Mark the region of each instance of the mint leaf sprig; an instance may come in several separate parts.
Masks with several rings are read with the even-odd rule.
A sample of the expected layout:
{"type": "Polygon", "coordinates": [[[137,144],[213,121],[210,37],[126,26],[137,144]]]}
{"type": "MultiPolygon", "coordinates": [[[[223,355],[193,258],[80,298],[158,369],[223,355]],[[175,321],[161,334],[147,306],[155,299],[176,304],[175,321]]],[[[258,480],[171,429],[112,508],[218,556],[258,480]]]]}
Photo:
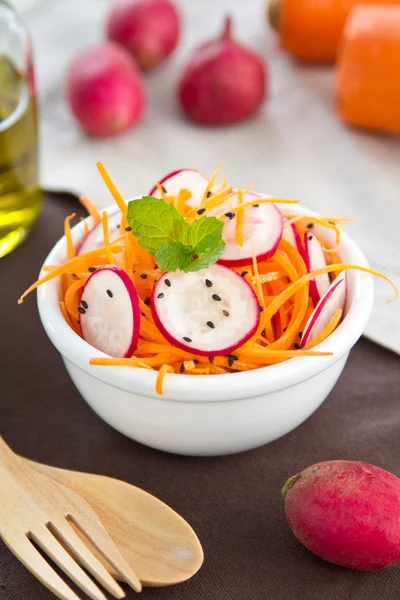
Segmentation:
{"type": "Polygon", "coordinates": [[[142,198],[129,202],[127,220],[140,245],[147,251],[154,256],[158,266],[163,271],[173,271],[180,269],[186,272],[195,271],[206,268],[215,263],[223,254],[225,250],[225,243],[222,238],[223,222],[217,218],[204,216],[196,220],[189,226],[184,218],[173,205],[166,202],[162,199],[144,195],[142,198]]]}

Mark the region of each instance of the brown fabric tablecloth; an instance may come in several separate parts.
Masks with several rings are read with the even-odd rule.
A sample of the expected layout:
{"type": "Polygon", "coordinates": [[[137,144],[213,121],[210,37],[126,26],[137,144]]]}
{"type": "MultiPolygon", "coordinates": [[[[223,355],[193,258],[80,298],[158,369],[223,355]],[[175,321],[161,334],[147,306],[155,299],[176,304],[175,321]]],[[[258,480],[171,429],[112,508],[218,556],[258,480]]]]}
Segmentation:
{"type": "MultiPolygon", "coordinates": [[[[400,362],[397,356],[363,339],[354,349],[339,383],[321,408],[302,426],[274,443],[240,455],[216,458],[192,458],[175,456],[153,450],[125,438],[100,420],[84,402],[70,381],[57,352],[48,340],[40,324],[34,296],[29,297],[23,306],[17,307],[16,298],[34,279],[45,256],[62,232],[62,217],[78,208],[75,201],[68,197],[48,196],[39,223],[25,244],[9,256],[0,260],[1,311],[0,324],[0,432],[15,451],[33,459],[69,469],[101,473],[122,479],[144,488],[169,504],[186,518],[198,534],[205,551],[205,565],[192,580],[171,588],[143,589],[142,598],[150,600],[278,600],[292,598],[302,600],[398,600],[400,596],[400,570],[396,568],[374,573],[353,572],[329,564],[312,555],[297,542],[286,524],[280,490],[288,476],[315,462],[337,458],[365,460],[385,468],[400,476],[400,362]]],[[[29,574],[0,541],[0,600],[50,600],[55,597],[29,574]]],[[[134,592],[127,592],[128,599],[137,597],[134,592]]]]}

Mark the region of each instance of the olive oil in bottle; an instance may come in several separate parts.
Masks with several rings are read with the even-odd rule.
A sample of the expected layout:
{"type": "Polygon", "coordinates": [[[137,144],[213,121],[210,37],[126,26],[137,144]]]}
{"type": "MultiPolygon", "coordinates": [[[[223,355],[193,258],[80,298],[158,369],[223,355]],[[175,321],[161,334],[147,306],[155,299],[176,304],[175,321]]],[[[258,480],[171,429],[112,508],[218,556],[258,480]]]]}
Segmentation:
{"type": "Polygon", "coordinates": [[[29,52],[24,74],[16,67],[10,56],[0,53],[0,257],[6,255],[21,243],[26,237],[39,214],[42,198],[42,193],[38,184],[38,164],[36,107],[33,83],[32,67],[29,52]]]}

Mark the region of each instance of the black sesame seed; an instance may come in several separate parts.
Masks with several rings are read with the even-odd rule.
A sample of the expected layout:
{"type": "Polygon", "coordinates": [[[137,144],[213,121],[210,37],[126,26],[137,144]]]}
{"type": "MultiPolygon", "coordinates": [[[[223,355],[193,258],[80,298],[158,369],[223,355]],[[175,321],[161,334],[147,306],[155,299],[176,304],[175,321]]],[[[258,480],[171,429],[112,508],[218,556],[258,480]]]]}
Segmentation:
{"type": "Polygon", "coordinates": [[[205,282],[207,287],[210,287],[208,288],[212,287],[213,284],[212,283],[209,279],[206,279],[205,282]]]}
{"type": "Polygon", "coordinates": [[[206,210],[205,208],[202,208],[198,210],[197,213],[198,215],[202,215],[206,210]]]}
{"type": "Polygon", "coordinates": [[[84,309],[88,309],[88,305],[86,301],[84,300],[81,301],[82,306],[84,309]]]}
{"type": "Polygon", "coordinates": [[[161,185],[161,187],[164,193],[167,194],[167,190],[164,185],[161,185]]]}
{"type": "Polygon", "coordinates": [[[294,347],[295,349],[299,349],[300,347],[301,346],[297,343],[294,343],[294,347]]]}
{"type": "Polygon", "coordinates": [[[265,329],[263,329],[261,333],[261,336],[265,338],[266,336],[265,329]]]}
{"type": "Polygon", "coordinates": [[[113,298],[113,292],[112,294],[111,290],[107,289],[106,291],[107,295],[111,298],[113,298]]]}
{"type": "Polygon", "coordinates": [[[263,312],[264,311],[264,307],[260,305],[259,308],[260,312],[263,312]]]}
{"type": "Polygon", "coordinates": [[[241,274],[242,277],[245,277],[248,273],[248,271],[243,271],[241,274]]]}
{"type": "Polygon", "coordinates": [[[145,305],[149,307],[150,305],[150,298],[146,298],[144,301],[145,305]]]}
{"type": "Polygon", "coordinates": [[[192,339],[188,337],[185,336],[184,338],[183,336],[183,340],[189,343],[193,342],[192,341],[192,339]]]}
{"type": "Polygon", "coordinates": [[[311,236],[308,236],[308,240],[311,241],[313,238],[312,234],[311,236]]]}
{"type": "Polygon", "coordinates": [[[125,227],[125,231],[128,232],[132,231],[132,228],[130,226],[126,226],[128,227],[125,227]]]}
{"type": "Polygon", "coordinates": [[[185,367],[183,363],[180,365],[180,373],[183,373],[185,371],[185,367]]]}
{"type": "Polygon", "coordinates": [[[146,316],[144,312],[141,312],[142,317],[143,316],[146,316]]]}
{"type": "Polygon", "coordinates": [[[254,208],[259,207],[259,204],[254,204],[253,206],[254,208]]]}
{"type": "Polygon", "coordinates": [[[301,340],[303,333],[301,330],[298,334],[298,335],[301,340]]]}
{"type": "Polygon", "coordinates": [[[281,330],[284,332],[286,332],[287,328],[288,327],[285,327],[281,330]]]}
{"type": "Polygon", "coordinates": [[[226,214],[225,212],[225,216],[229,218],[231,220],[235,217],[235,213],[231,212],[227,212],[226,214]]]}
{"type": "Polygon", "coordinates": [[[88,271],[92,273],[95,271],[96,271],[96,267],[90,267],[89,266],[88,271]]]}
{"type": "Polygon", "coordinates": [[[213,294],[212,297],[213,300],[217,301],[221,301],[221,297],[219,295],[215,294],[213,294]]]}
{"type": "Polygon", "coordinates": [[[197,359],[193,359],[193,363],[195,364],[199,364],[199,360],[197,359]]]}
{"type": "Polygon", "coordinates": [[[120,228],[120,224],[117,224],[117,228],[120,228]]]}
{"type": "Polygon", "coordinates": [[[164,293],[159,293],[157,296],[158,299],[160,299],[164,297],[164,293]]]}
{"type": "Polygon", "coordinates": [[[207,192],[207,198],[211,197],[212,193],[210,190],[207,192]]]}
{"type": "Polygon", "coordinates": [[[78,308],[78,312],[81,314],[85,314],[86,310],[85,312],[85,309],[80,306],[78,308]]]}
{"type": "Polygon", "coordinates": [[[209,361],[212,365],[214,362],[215,357],[212,357],[212,356],[208,358],[209,361]]]}
{"type": "Polygon", "coordinates": [[[216,327],[214,325],[213,322],[209,321],[205,324],[207,324],[207,326],[213,329],[216,327]]]}
{"type": "Polygon", "coordinates": [[[169,287],[171,287],[171,283],[169,279],[165,279],[164,283],[169,287]]]}
{"type": "Polygon", "coordinates": [[[227,310],[223,310],[223,312],[224,316],[228,317],[230,314],[227,310]]]}
{"type": "Polygon", "coordinates": [[[314,224],[312,223],[308,223],[307,226],[308,229],[312,229],[314,226],[314,224]]]}
{"type": "Polygon", "coordinates": [[[147,274],[143,273],[140,275],[140,278],[145,279],[143,280],[147,279],[147,274]]]}
{"type": "Polygon", "coordinates": [[[231,355],[228,360],[228,363],[229,367],[232,367],[236,359],[237,361],[238,359],[238,358],[232,355],[231,355]]]}

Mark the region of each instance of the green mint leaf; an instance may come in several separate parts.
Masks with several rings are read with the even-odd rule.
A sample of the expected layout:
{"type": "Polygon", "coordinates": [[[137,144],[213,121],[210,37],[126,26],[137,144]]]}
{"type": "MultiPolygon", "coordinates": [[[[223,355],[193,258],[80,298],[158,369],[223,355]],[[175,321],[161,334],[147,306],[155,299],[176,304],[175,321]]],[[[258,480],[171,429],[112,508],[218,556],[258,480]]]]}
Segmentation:
{"type": "Polygon", "coordinates": [[[129,201],[128,208],[127,220],[140,245],[151,254],[154,255],[160,249],[162,245],[171,242],[180,242],[185,245],[187,238],[188,226],[184,218],[176,209],[173,205],[169,204],[160,198],[156,198],[151,196],[144,196],[137,200],[129,201]]]}
{"type": "Polygon", "coordinates": [[[221,236],[224,223],[216,218],[212,217],[203,216],[200,218],[195,220],[190,226],[188,236],[188,243],[193,247],[196,254],[200,254],[209,250],[217,243],[221,236]]]}
{"type": "Polygon", "coordinates": [[[221,236],[214,245],[206,251],[202,253],[199,253],[198,258],[194,260],[184,268],[181,269],[186,272],[197,271],[206,268],[210,266],[219,260],[223,254],[225,250],[226,245],[221,236]]]}
{"type": "Polygon", "coordinates": [[[155,255],[156,262],[161,271],[175,271],[176,269],[180,269],[184,270],[192,261],[193,248],[186,246],[180,242],[169,242],[162,245],[157,251],[155,255]]]}

